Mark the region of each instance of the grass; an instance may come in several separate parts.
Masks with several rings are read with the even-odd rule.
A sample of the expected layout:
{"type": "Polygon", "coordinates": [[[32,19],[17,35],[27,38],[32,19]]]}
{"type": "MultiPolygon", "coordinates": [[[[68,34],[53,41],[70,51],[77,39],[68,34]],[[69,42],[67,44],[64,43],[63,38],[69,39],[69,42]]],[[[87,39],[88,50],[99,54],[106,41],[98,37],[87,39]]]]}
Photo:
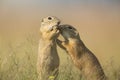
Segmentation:
{"type": "MultiPolygon", "coordinates": [[[[34,36],[30,36],[28,37],[20,43],[15,43],[11,42],[4,44],[7,46],[3,47],[0,47],[0,80],[37,80],[38,75],[37,74],[36,67],[37,55],[38,41],[34,36]]],[[[62,51],[58,48],[58,50],[61,60],[60,68],[58,77],[56,78],[59,80],[83,80],[81,76],[80,75],[81,73],[73,66],[72,62],[68,56],[62,51]]],[[[114,65],[114,62],[110,61],[105,65],[104,64],[104,69],[106,74],[110,80],[120,80],[120,67],[116,68],[114,65]]]]}

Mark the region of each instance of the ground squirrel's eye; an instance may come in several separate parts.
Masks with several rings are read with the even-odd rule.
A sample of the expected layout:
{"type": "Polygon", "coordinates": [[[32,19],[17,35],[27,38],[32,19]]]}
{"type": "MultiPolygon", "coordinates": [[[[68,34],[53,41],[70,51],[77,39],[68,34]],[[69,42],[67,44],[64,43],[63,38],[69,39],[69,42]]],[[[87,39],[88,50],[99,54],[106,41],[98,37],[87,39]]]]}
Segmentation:
{"type": "Polygon", "coordinates": [[[53,18],[49,17],[48,16],[48,20],[51,20],[53,18]]]}
{"type": "Polygon", "coordinates": [[[73,28],[69,26],[68,28],[70,29],[74,29],[73,28]]]}

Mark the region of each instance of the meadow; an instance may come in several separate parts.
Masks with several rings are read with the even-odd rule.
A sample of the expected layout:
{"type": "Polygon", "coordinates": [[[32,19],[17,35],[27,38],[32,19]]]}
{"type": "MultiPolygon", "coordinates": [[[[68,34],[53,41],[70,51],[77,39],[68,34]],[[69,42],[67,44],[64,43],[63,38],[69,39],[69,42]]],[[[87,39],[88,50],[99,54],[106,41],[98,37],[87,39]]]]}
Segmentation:
{"type": "MultiPolygon", "coordinates": [[[[38,38],[33,35],[28,35],[30,36],[27,36],[20,42],[19,43],[17,42],[8,41],[8,42],[1,41],[0,45],[0,80],[37,80],[38,74],[37,76],[36,66],[37,56],[38,42],[38,38]]],[[[81,76],[81,74],[74,66],[69,56],[62,50],[58,47],[58,51],[60,58],[60,67],[59,74],[57,78],[59,80],[84,80],[81,76]]],[[[106,74],[110,80],[120,80],[120,65],[117,66],[117,68],[114,64],[114,61],[112,59],[108,61],[108,62],[103,65],[102,65],[106,74]]]]}

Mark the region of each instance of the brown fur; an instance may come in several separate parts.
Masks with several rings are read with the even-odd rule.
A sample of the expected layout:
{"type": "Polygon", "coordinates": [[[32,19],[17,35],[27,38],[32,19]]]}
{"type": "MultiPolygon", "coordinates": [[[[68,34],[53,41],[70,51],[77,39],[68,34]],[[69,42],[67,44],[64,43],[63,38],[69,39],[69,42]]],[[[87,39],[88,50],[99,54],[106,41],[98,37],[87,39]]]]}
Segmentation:
{"type": "Polygon", "coordinates": [[[67,51],[67,52],[70,56],[75,66],[81,71],[83,76],[84,76],[85,80],[105,80],[105,75],[101,66],[98,60],[94,54],[87,48],[86,47],[80,38],[79,35],[78,31],[73,27],[69,25],[60,25],[60,32],[63,37],[64,37],[65,41],[63,41],[57,40],[57,44],[62,48],[67,51]]]}
{"type": "MultiPolygon", "coordinates": [[[[43,19],[42,18],[40,30],[41,36],[39,43],[38,55],[37,66],[37,71],[39,75],[39,80],[51,80],[49,79],[52,75],[52,77],[56,77],[58,73],[59,62],[59,58],[57,53],[56,44],[56,38],[58,37],[59,33],[58,26],[60,22],[59,19],[58,19],[55,17],[47,17],[43,19]]],[[[53,78],[52,80],[54,80],[53,78]]]]}

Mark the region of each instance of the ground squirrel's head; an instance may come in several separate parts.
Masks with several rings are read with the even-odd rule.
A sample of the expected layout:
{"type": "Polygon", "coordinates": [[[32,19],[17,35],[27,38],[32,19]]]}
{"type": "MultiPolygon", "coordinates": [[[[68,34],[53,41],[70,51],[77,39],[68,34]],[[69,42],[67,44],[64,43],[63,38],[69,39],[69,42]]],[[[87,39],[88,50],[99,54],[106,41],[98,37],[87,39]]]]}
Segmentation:
{"type": "Polygon", "coordinates": [[[56,40],[56,41],[59,46],[60,47],[68,52],[69,48],[73,46],[74,45],[75,46],[80,40],[79,33],[73,26],[69,25],[65,24],[67,25],[59,25],[60,34],[63,36],[64,40],[65,41],[63,41],[59,39],[56,40]]]}
{"type": "Polygon", "coordinates": [[[59,29],[61,34],[64,38],[66,40],[75,39],[79,39],[79,33],[73,26],[69,25],[58,25],[60,26],[59,29]]]}
{"type": "Polygon", "coordinates": [[[40,31],[43,37],[50,39],[55,38],[53,37],[58,36],[59,32],[58,27],[60,26],[58,26],[60,23],[60,21],[57,17],[49,16],[47,17],[46,17],[41,20],[41,22],[40,26],[41,24],[40,31]]]}

